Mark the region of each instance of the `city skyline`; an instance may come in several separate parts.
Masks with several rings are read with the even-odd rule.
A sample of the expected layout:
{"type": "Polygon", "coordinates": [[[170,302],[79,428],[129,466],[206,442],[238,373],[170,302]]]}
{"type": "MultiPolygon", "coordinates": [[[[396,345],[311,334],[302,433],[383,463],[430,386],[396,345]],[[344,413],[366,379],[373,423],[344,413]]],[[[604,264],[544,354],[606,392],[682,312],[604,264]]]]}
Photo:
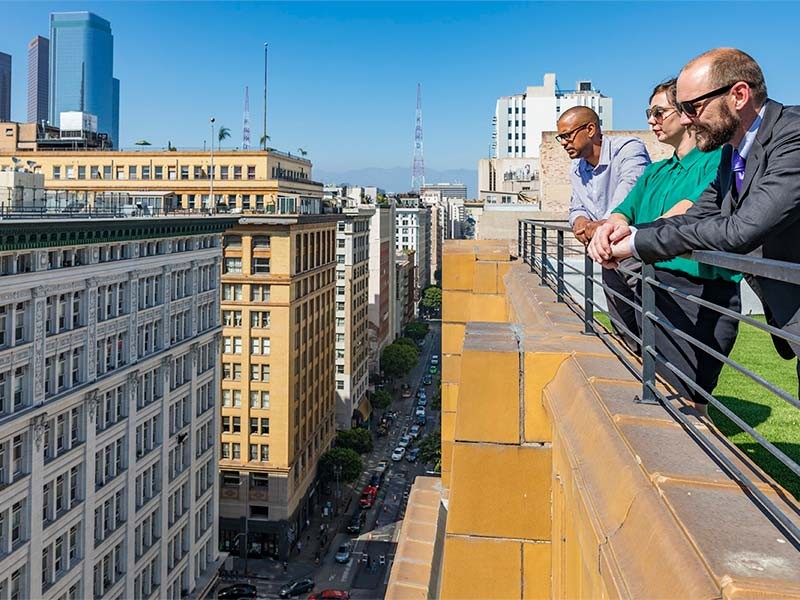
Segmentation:
{"type": "Polygon", "coordinates": [[[253,141],[262,134],[263,42],[269,42],[268,132],[271,146],[294,152],[302,147],[320,170],[337,172],[362,167],[388,168],[412,166],[416,83],[422,83],[426,166],[436,169],[475,169],[478,159],[488,157],[496,98],[523,92],[526,86],[539,84],[545,72],[556,72],[560,87],[570,89],[578,79],[587,79],[615,101],[615,127],[621,129],[646,128],[643,108],[652,85],[677,71],[686,60],[712,46],[737,44],[735,29],[745,14],[757,32],[741,45],[763,64],[773,98],[791,104],[800,94],[800,85],[790,77],[784,57],[791,53],[793,12],[800,14],[797,6],[782,4],[780,22],[763,2],[755,12],[748,3],[733,3],[720,15],[717,3],[692,4],[690,24],[684,4],[660,5],[644,3],[608,3],[571,6],[560,4],[485,3],[257,3],[241,5],[212,3],[97,3],[75,4],[6,2],[9,31],[0,50],[13,55],[12,120],[26,120],[27,43],[37,35],[47,36],[50,12],[88,10],[111,22],[115,41],[114,73],[122,82],[120,137],[122,148],[144,138],[157,147],[201,148],[210,141],[209,116],[231,129],[230,148],[241,146],[241,127],[245,85],[252,88],[253,141]],[[654,33],[669,36],[669,51],[650,48],[654,33]],[[695,23],[714,18],[714,29],[699,34],[695,23]],[[605,33],[584,38],[582,32],[593,26],[605,33]],[[173,34],[177,21],[192,37],[173,34]]]}

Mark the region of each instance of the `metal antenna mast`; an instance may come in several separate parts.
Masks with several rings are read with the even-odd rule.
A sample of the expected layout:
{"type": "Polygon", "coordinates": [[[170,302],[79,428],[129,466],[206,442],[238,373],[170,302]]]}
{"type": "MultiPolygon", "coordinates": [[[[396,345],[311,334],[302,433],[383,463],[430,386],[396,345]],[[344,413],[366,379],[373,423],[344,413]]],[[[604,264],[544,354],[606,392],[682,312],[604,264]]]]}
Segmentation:
{"type": "Polygon", "coordinates": [[[422,112],[421,101],[421,86],[418,82],[416,113],[416,122],[414,140],[414,152],[412,168],[412,191],[420,191],[425,183],[424,167],[423,146],[422,112]]]}
{"type": "Polygon", "coordinates": [[[250,150],[250,120],[249,97],[249,89],[246,85],[245,92],[245,99],[244,116],[243,127],[242,150],[250,150]]]}

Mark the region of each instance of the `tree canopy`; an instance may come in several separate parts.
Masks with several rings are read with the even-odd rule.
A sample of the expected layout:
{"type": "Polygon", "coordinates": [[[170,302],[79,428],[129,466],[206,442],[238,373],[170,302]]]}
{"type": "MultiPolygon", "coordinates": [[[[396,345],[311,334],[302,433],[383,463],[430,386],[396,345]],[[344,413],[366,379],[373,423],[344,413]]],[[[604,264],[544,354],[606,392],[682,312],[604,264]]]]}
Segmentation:
{"type": "Polygon", "coordinates": [[[373,443],[371,434],[367,429],[359,428],[339,431],[337,435],[337,447],[344,448],[348,448],[353,450],[359,454],[364,454],[372,451],[373,447],[373,443]]]}
{"type": "Polygon", "coordinates": [[[321,455],[318,465],[321,478],[326,481],[331,481],[335,480],[335,476],[334,467],[338,465],[342,468],[341,476],[341,480],[348,483],[357,480],[363,469],[363,463],[361,458],[358,453],[351,449],[347,448],[335,448],[321,455]]]}
{"type": "Polygon", "coordinates": [[[395,342],[385,347],[381,356],[381,367],[385,375],[391,378],[401,377],[408,373],[417,363],[418,355],[417,347],[395,342]]]}
{"type": "Polygon", "coordinates": [[[404,335],[407,337],[418,341],[425,338],[429,330],[429,324],[417,321],[406,324],[404,331],[404,335]]]}
{"type": "Polygon", "coordinates": [[[371,399],[371,403],[374,408],[380,409],[384,409],[388,407],[391,403],[392,397],[390,393],[384,390],[377,390],[372,394],[371,399]]]}
{"type": "Polygon", "coordinates": [[[429,309],[438,309],[441,307],[442,299],[442,293],[441,288],[434,286],[430,286],[424,290],[421,302],[422,307],[429,309]]]}

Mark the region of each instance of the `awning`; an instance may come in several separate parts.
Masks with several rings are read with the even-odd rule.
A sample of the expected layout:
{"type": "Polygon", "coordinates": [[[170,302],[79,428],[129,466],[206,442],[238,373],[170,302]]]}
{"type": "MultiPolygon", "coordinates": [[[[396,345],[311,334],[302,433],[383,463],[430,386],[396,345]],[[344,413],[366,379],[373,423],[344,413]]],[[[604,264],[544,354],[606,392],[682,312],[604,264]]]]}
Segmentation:
{"type": "Polygon", "coordinates": [[[357,408],[358,411],[361,415],[364,421],[369,420],[372,410],[368,395],[365,393],[362,399],[357,408]]]}

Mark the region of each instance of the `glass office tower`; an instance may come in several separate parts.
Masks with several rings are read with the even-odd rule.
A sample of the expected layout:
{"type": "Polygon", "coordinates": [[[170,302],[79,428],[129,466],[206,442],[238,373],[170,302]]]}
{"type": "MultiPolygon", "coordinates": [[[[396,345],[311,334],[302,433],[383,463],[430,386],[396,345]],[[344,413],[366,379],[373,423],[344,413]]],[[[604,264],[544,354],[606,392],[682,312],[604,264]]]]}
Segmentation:
{"type": "Polygon", "coordinates": [[[38,36],[29,43],[28,50],[28,79],[27,122],[33,122],[40,123],[48,118],[49,70],[49,39],[38,36]]]}
{"type": "Polygon", "coordinates": [[[118,118],[118,86],[115,86],[113,74],[113,35],[108,21],[90,12],[51,13],[49,122],[60,126],[60,113],[66,111],[83,111],[96,115],[98,120],[98,131],[108,133],[115,147],[119,147],[118,118]]]}
{"type": "Polygon", "coordinates": [[[11,55],[0,52],[0,121],[6,122],[10,121],[11,105],[11,85],[12,59],[11,55]]]}

